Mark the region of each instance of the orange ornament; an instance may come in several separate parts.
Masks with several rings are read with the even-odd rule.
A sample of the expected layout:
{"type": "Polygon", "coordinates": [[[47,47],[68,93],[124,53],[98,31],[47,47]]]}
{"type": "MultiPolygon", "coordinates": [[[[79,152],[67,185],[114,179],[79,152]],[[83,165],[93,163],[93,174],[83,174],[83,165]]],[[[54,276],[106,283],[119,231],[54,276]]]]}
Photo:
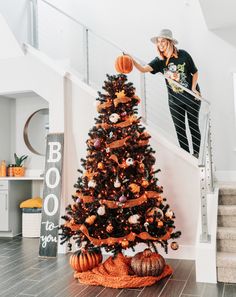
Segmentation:
{"type": "Polygon", "coordinates": [[[145,166],[142,162],[141,164],[140,162],[138,170],[140,173],[143,173],[145,168],[145,166]]]}
{"type": "Polygon", "coordinates": [[[112,225],[110,224],[106,227],[106,231],[109,233],[111,233],[113,230],[114,229],[112,225]]]}
{"type": "Polygon", "coordinates": [[[136,185],[138,184],[133,183],[129,185],[129,187],[131,191],[131,192],[135,193],[139,193],[140,191],[140,186],[136,185]]]}
{"type": "Polygon", "coordinates": [[[125,240],[122,240],[121,244],[122,248],[127,248],[129,245],[129,241],[124,239],[125,240]]]}
{"type": "Polygon", "coordinates": [[[141,184],[145,189],[149,184],[150,183],[146,180],[143,180],[141,184]]]}
{"type": "Polygon", "coordinates": [[[103,163],[101,162],[99,162],[97,166],[99,170],[100,169],[103,169],[104,167],[103,163]]]}
{"type": "Polygon", "coordinates": [[[115,68],[118,73],[122,73],[126,74],[131,72],[133,69],[133,63],[132,59],[128,56],[126,55],[121,56],[117,57],[116,61],[115,62],[115,68]]]}
{"type": "Polygon", "coordinates": [[[163,227],[164,223],[163,225],[163,221],[158,221],[157,225],[159,226],[157,227],[163,227]]]}
{"type": "Polygon", "coordinates": [[[90,225],[92,225],[96,219],[96,216],[94,215],[87,217],[85,221],[87,223],[90,225]]]}

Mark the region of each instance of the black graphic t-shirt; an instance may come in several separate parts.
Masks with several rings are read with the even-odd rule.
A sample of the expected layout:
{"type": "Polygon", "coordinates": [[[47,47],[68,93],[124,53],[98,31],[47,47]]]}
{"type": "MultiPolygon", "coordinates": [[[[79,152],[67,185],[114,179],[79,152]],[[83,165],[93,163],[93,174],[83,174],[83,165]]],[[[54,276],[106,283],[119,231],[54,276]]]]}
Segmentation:
{"type": "MultiPolygon", "coordinates": [[[[153,71],[151,71],[152,75],[157,73],[160,72],[164,74],[168,77],[177,82],[186,88],[191,90],[192,86],[192,75],[198,71],[195,65],[191,56],[184,50],[178,49],[178,58],[172,57],[170,58],[167,65],[166,64],[167,59],[161,60],[157,57],[148,64],[152,67],[153,71]]],[[[191,95],[186,92],[181,88],[172,83],[170,80],[166,79],[166,81],[169,97],[170,100],[179,99],[182,101],[185,101],[186,97],[190,99],[195,99],[191,95]]],[[[195,88],[200,91],[198,84],[195,88]]]]}

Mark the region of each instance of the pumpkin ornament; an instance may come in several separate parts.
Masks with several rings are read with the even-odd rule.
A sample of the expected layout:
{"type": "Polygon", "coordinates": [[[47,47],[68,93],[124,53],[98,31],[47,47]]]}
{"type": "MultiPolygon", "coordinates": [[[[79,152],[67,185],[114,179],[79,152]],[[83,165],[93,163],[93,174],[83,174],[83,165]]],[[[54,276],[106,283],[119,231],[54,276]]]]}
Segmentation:
{"type": "Polygon", "coordinates": [[[133,62],[131,58],[127,55],[121,55],[123,56],[118,56],[115,62],[115,68],[118,73],[128,74],[129,73],[133,70],[133,62]]]}
{"type": "Polygon", "coordinates": [[[172,250],[177,250],[179,247],[178,243],[176,242],[172,242],[171,245],[172,250]]]}
{"type": "Polygon", "coordinates": [[[150,249],[145,249],[144,251],[136,254],[131,260],[131,267],[135,274],[139,276],[159,276],[163,271],[165,267],[165,261],[164,259],[160,254],[152,252],[150,249]]]}
{"type": "Polygon", "coordinates": [[[84,272],[90,270],[91,270],[95,267],[99,265],[98,264],[102,262],[102,255],[100,250],[86,250],[82,249],[73,253],[70,257],[69,263],[74,270],[78,272],[84,272]]]}

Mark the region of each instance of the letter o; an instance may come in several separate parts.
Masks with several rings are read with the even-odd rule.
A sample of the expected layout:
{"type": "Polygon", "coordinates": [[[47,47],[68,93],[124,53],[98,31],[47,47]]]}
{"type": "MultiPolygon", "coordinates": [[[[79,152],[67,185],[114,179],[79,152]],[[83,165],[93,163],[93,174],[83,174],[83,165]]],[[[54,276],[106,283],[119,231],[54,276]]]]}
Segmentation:
{"type": "Polygon", "coordinates": [[[55,215],[58,209],[59,204],[58,199],[55,194],[51,194],[47,195],[44,201],[44,210],[46,214],[46,215],[51,216],[55,215]],[[49,211],[48,206],[49,200],[52,199],[53,199],[54,205],[54,207],[52,211],[49,211]]]}
{"type": "Polygon", "coordinates": [[[60,174],[58,169],[54,167],[50,168],[49,170],[47,170],[45,178],[46,178],[46,183],[49,188],[54,188],[59,184],[60,180],[60,174]],[[56,178],[54,183],[52,185],[49,180],[50,174],[53,172],[55,172],[56,178]]]}

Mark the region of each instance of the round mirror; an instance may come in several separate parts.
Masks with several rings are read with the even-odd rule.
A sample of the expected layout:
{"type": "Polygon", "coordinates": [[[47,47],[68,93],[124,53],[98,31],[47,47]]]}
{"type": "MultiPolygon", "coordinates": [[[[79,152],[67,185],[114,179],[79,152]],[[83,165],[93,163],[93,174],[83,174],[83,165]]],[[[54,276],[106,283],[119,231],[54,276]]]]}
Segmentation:
{"type": "Polygon", "coordinates": [[[49,110],[48,108],[44,108],[36,111],[32,114],[30,116],[27,120],[25,125],[23,135],[24,133],[24,140],[26,145],[30,151],[38,155],[44,156],[46,152],[45,153],[46,147],[46,137],[49,131],[49,110]]]}

